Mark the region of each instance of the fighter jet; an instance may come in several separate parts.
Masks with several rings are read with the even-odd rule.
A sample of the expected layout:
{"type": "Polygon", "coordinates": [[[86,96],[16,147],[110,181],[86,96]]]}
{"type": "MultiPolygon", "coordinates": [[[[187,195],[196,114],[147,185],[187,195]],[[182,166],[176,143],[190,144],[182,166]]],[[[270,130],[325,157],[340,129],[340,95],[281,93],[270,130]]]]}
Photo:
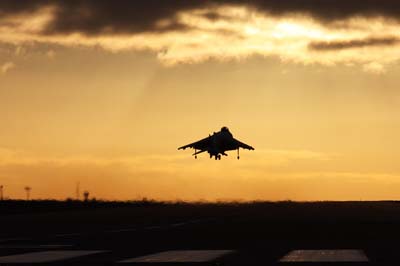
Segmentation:
{"type": "Polygon", "coordinates": [[[226,151],[233,150],[237,150],[237,159],[240,159],[239,152],[240,148],[251,150],[255,149],[253,147],[239,141],[235,139],[227,127],[222,127],[219,132],[214,132],[212,136],[211,134],[207,137],[198,141],[178,148],[178,150],[189,148],[196,149],[193,155],[197,160],[197,155],[203,152],[207,151],[211,159],[214,155],[216,160],[220,160],[222,155],[227,156],[226,151]]]}

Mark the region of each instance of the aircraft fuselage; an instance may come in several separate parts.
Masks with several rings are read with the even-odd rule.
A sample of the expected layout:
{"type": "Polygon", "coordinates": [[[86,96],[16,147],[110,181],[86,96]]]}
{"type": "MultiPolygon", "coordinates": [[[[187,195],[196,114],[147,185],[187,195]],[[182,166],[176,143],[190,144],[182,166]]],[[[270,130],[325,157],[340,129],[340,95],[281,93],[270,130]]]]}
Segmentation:
{"type": "Polygon", "coordinates": [[[186,145],[178,148],[178,149],[182,149],[191,148],[195,149],[194,157],[197,158],[197,154],[199,154],[207,151],[211,158],[214,156],[216,160],[221,159],[221,155],[227,156],[226,151],[236,150],[237,148],[238,154],[237,158],[239,159],[239,148],[242,148],[250,150],[254,150],[254,148],[250,146],[235,139],[227,127],[222,127],[220,132],[215,132],[207,137],[198,141],[186,145]]]}
{"type": "Polygon", "coordinates": [[[226,152],[224,151],[234,150],[238,149],[238,146],[235,141],[232,134],[228,131],[226,131],[220,130],[222,131],[212,134],[214,135],[209,136],[210,140],[210,143],[209,148],[207,151],[209,154],[211,159],[214,155],[216,159],[220,159],[221,154],[222,155],[227,156],[226,152]]]}

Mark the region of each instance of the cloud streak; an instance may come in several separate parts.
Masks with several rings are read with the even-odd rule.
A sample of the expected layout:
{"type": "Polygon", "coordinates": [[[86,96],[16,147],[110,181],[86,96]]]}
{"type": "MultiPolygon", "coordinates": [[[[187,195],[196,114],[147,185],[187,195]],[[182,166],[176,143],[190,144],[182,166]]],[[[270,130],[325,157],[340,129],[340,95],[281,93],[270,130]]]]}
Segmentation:
{"type": "Polygon", "coordinates": [[[313,50],[321,51],[328,50],[338,50],[345,49],[360,48],[372,46],[392,46],[398,44],[400,41],[400,39],[396,37],[375,37],[371,38],[346,40],[341,41],[341,40],[330,41],[316,42],[311,42],[308,47],[313,50]]]}
{"type": "Polygon", "coordinates": [[[1,65],[0,69],[2,74],[4,75],[5,74],[16,67],[16,65],[12,62],[8,62],[4,63],[3,65],[1,65]]]}
{"type": "Polygon", "coordinates": [[[6,197],[21,198],[25,196],[23,186],[32,185],[34,198],[64,198],[74,196],[76,184],[79,180],[82,189],[90,191],[92,196],[108,199],[132,199],[144,197],[166,200],[201,200],[236,199],[253,200],[258,199],[277,200],[292,199],[299,200],[358,199],[362,195],[369,199],[397,197],[400,184],[398,180],[399,175],[375,172],[335,171],[326,165],[335,164],[335,157],[322,153],[305,150],[260,150],[256,153],[248,153],[245,160],[238,161],[234,158],[229,158],[217,163],[210,162],[207,157],[196,161],[187,154],[142,155],[130,157],[111,158],[77,156],[73,157],[40,157],[21,151],[16,151],[0,148],[0,175],[2,184],[6,187],[6,197]],[[370,191],[379,191],[375,195],[370,191]],[[294,165],[297,171],[292,170],[294,165]]]}

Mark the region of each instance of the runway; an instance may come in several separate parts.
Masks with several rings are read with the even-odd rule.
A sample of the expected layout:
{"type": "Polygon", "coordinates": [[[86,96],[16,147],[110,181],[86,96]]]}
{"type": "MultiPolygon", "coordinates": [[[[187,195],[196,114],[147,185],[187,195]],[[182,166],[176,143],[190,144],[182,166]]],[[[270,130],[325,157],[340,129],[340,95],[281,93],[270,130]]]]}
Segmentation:
{"type": "MultiPolygon", "coordinates": [[[[27,230],[18,227],[16,222],[21,216],[9,216],[6,220],[15,222],[15,226],[5,230],[7,223],[1,222],[4,237],[0,237],[0,265],[188,265],[367,265],[398,265],[399,261],[397,241],[400,235],[397,205],[386,205],[378,208],[379,218],[374,213],[368,214],[364,212],[370,208],[361,207],[349,213],[346,206],[331,207],[323,206],[291,206],[269,205],[267,206],[244,206],[236,208],[229,207],[220,209],[217,213],[209,210],[199,211],[196,207],[186,215],[181,215],[182,209],[168,212],[172,215],[162,219],[145,207],[148,216],[139,221],[136,215],[133,219],[125,217],[121,223],[121,217],[113,217],[112,221],[98,220],[103,227],[91,225],[82,220],[80,226],[72,221],[54,224],[54,216],[72,217],[70,212],[39,214],[44,217],[43,224],[29,225],[27,230]],[[43,231],[33,230],[35,226],[43,231]],[[292,216],[301,212],[302,216],[292,216]]],[[[37,219],[37,214],[25,214],[26,221],[37,219]]],[[[108,211],[116,210],[104,210],[104,220],[108,211]]],[[[140,212],[144,210],[131,209],[140,212]]]]}
{"type": "MultiPolygon", "coordinates": [[[[225,264],[225,259],[230,256],[230,260],[240,251],[230,250],[171,250],[130,258],[119,259],[117,258],[111,259],[112,255],[105,257],[112,251],[102,250],[53,250],[49,251],[44,251],[28,252],[20,254],[5,255],[0,257],[0,265],[23,264],[29,265],[32,264],[85,265],[89,264],[104,265],[169,265],[174,264],[185,265],[189,265],[193,264],[198,265],[214,265],[225,264]]],[[[361,263],[368,265],[369,260],[362,250],[295,250],[290,252],[277,262],[281,264],[285,262],[295,266],[299,263],[311,263],[315,265],[317,263],[329,263],[333,265],[353,264],[362,265],[361,263]]]]}
{"type": "Polygon", "coordinates": [[[296,265],[303,263],[322,264],[327,262],[331,265],[371,265],[368,257],[363,250],[346,249],[330,250],[326,249],[314,250],[292,250],[288,252],[280,258],[274,256],[274,252],[268,252],[272,250],[267,248],[264,252],[259,248],[253,251],[245,250],[192,249],[170,250],[158,251],[153,253],[149,252],[139,252],[133,249],[130,251],[125,247],[111,249],[107,250],[89,249],[75,249],[79,246],[67,245],[29,245],[2,246],[0,252],[0,265],[14,265],[12,264],[25,265],[37,264],[44,265],[170,265],[174,264],[183,265],[263,265],[266,263],[270,265],[296,265]],[[256,257],[258,262],[253,262],[256,257]],[[257,264],[249,264],[252,262],[257,264]]]}

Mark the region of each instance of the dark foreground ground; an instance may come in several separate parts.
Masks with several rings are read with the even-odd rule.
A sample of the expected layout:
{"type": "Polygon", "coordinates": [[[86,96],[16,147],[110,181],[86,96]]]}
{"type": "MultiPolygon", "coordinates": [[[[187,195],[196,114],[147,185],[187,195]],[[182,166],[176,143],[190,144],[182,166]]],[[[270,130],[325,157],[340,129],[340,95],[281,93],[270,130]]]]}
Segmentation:
{"type": "MultiPolygon", "coordinates": [[[[292,250],[303,249],[355,249],[364,251],[370,262],[332,263],[312,263],[311,265],[400,265],[400,202],[319,202],[307,203],[285,202],[272,203],[268,202],[212,204],[188,204],[182,203],[172,204],[152,202],[116,203],[83,202],[21,201],[2,201],[0,205],[0,266],[2,256],[53,250],[100,250],[106,252],[52,263],[44,265],[118,265],[119,261],[126,259],[168,250],[234,250],[234,252],[213,262],[208,262],[200,265],[310,265],[302,263],[283,263],[278,260],[292,250]]],[[[172,264],[163,263],[159,265],[189,265],[188,263],[172,264]]],[[[144,263],[135,265],[149,265],[144,263]]]]}

